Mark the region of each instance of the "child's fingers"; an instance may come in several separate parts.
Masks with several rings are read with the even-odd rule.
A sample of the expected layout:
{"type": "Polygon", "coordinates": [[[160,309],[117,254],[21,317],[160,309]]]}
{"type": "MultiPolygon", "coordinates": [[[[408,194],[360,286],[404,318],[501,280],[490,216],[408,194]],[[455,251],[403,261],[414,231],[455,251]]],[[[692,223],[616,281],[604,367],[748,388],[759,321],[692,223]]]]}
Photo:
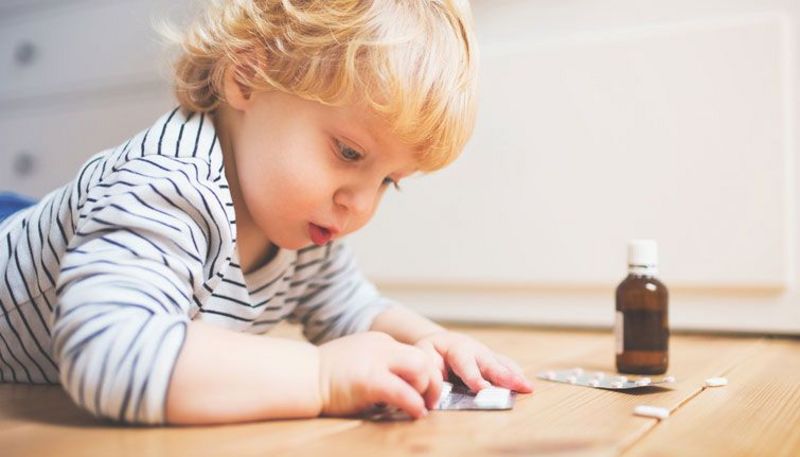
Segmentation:
{"type": "Polygon", "coordinates": [[[383,403],[394,406],[404,411],[410,416],[417,419],[426,415],[427,411],[422,396],[404,380],[397,376],[391,373],[385,373],[376,380],[370,395],[369,401],[373,403],[383,403]]]}
{"type": "Polygon", "coordinates": [[[441,371],[435,367],[431,369],[430,376],[431,381],[427,390],[424,396],[425,397],[426,407],[429,409],[435,409],[438,404],[442,389],[443,377],[441,371]]]}
{"type": "Polygon", "coordinates": [[[404,380],[420,394],[424,397],[426,405],[431,409],[436,405],[441,388],[442,381],[442,377],[431,356],[424,351],[414,347],[406,346],[407,350],[402,351],[398,351],[397,355],[390,364],[390,370],[395,374],[404,380]]]}
{"type": "Polygon", "coordinates": [[[503,387],[513,389],[517,382],[516,380],[516,376],[511,369],[507,367],[491,354],[486,354],[477,357],[478,364],[484,377],[494,385],[499,387],[503,387]]]}
{"type": "Polygon", "coordinates": [[[507,367],[520,376],[524,376],[523,370],[519,364],[512,359],[504,355],[505,354],[495,353],[494,356],[502,363],[507,367]]]}
{"type": "Polygon", "coordinates": [[[429,354],[432,359],[434,363],[441,373],[443,378],[447,378],[447,368],[444,359],[440,353],[436,349],[433,344],[429,342],[426,342],[419,346],[418,346],[428,354],[429,354]]]}
{"type": "Polygon", "coordinates": [[[445,378],[448,374],[446,365],[444,359],[440,353],[431,345],[431,355],[434,361],[436,367],[443,378],[445,378]]]}
{"type": "Polygon", "coordinates": [[[484,388],[489,387],[490,383],[482,377],[479,367],[475,358],[471,353],[463,352],[451,353],[448,361],[453,371],[472,392],[477,392],[484,388]]]}
{"type": "Polygon", "coordinates": [[[432,363],[429,358],[422,350],[408,346],[404,346],[396,351],[389,363],[389,370],[403,379],[421,394],[427,390],[429,382],[429,374],[432,363]]]}
{"type": "Polygon", "coordinates": [[[499,362],[506,366],[514,375],[514,381],[512,389],[519,392],[528,393],[533,390],[533,384],[525,375],[521,367],[514,361],[508,357],[502,354],[495,354],[495,356],[499,362]]]}

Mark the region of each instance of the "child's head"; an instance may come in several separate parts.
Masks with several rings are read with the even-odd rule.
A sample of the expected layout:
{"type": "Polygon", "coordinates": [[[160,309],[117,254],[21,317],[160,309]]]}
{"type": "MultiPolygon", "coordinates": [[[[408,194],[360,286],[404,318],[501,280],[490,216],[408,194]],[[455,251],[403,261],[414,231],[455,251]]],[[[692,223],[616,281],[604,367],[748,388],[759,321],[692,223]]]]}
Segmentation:
{"type": "Polygon", "coordinates": [[[474,123],[476,88],[476,52],[466,0],[215,0],[204,20],[197,22],[183,37],[184,52],[177,65],[177,96],[187,111],[214,112],[235,205],[239,231],[255,230],[272,244],[296,250],[312,242],[322,245],[332,237],[356,231],[370,220],[387,186],[417,171],[435,171],[454,160],[468,139],[474,123]]]}
{"type": "Polygon", "coordinates": [[[399,138],[419,152],[419,171],[435,171],[455,159],[470,136],[474,122],[476,99],[476,50],[467,0],[213,0],[204,19],[195,23],[183,37],[183,53],[176,67],[177,93],[180,104],[189,111],[213,111],[224,99],[224,74],[227,68],[234,68],[236,81],[246,90],[257,91],[273,89],[331,105],[361,102],[385,119],[399,138]]]}

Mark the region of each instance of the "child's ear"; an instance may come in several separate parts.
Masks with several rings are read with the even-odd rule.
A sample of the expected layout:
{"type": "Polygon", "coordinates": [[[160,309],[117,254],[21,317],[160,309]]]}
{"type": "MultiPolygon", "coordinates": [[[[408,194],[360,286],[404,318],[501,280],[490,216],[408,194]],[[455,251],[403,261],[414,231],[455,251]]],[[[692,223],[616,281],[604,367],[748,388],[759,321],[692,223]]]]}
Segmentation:
{"type": "Polygon", "coordinates": [[[252,90],[236,79],[235,65],[229,65],[225,70],[223,78],[223,84],[224,98],[228,105],[237,110],[243,111],[247,110],[252,102],[252,90]]]}

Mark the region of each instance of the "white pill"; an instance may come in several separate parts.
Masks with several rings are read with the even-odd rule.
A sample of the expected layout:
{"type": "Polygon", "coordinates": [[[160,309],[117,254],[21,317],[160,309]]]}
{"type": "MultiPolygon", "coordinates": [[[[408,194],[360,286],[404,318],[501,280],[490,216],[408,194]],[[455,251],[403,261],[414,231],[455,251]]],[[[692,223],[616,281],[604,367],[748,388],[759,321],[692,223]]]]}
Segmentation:
{"type": "Polygon", "coordinates": [[[599,379],[603,379],[605,377],[605,373],[603,372],[595,372],[594,375],[595,378],[599,379]]]}
{"type": "Polygon", "coordinates": [[[565,380],[571,384],[576,384],[577,382],[577,378],[574,376],[570,376],[565,380]]]}
{"type": "Polygon", "coordinates": [[[442,385],[440,396],[435,409],[444,409],[450,400],[449,396],[452,390],[453,385],[451,383],[444,381],[442,385]]]}
{"type": "Polygon", "coordinates": [[[637,379],[636,384],[638,386],[647,386],[651,384],[652,380],[649,378],[642,378],[638,380],[637,379]]]}
{"type": "Polygon", "coordinates": [[[451,393],[453,386],[454,385],[450,383],[446,381],[442,382],[441,392],[440,396],[445,397],[451,393]]]}
{"type": "Polygon", "coordinates": [[[547,373],[546,371],[545,377],[549,380],[555,380],[556,378],[556,373],[552,371],[548,371],[547,373]]]}
{"type": "Polygon", "coordinates": [[[728,380],[726,378],[722,377],[713,377],[705,380],[705,385],[708,387],[715,387],[724,386],[728,384],[728,380]]]}
{"type": "Polygon", "coordinates": [[[611,386],[613,387],[611,388],[616,388],[618,389],[623,387],[624,383],[622,382],[613,382],[611,386]]]}
{"type": "Polygon", "coordinates": [[[600,383],[599,382],[597,379],[593,379],[589,381],[589,385],[593,387],[598,387],[600,383]]]}
{"type": "Polygon", "coordinates": [[[572,372],[577,375],[580,375],[584,373],[584,371],[582,368],[578,367],[572,369],[572,372]]]}
{"type": "Polygon", "coordinates": [[[507,407],[510,399],[510,390],[505,388],[489,387],[479,391],[474,400],[475,404],[483,408],[500,408],[507,407]]]}
{"type": "Polygon", "coordinates": [[[666,419],[670,413],[669,409],[661,407],[652,406],[648,405],[639,405],[634,408],[634,414],[636,415],[661,419],[666,419]]]}
{"type": "Polygon", "coordinates": [[[668,376],[664,378],[663,381],[667,383],[674,383],[676,380],[674,376],[668,376]]]}
{"type": "Polygon", "coordinates": [[[617,379],[620,382],[624,383],[628,381],[628,378],[625,376],[618,376],[617,379]]]}

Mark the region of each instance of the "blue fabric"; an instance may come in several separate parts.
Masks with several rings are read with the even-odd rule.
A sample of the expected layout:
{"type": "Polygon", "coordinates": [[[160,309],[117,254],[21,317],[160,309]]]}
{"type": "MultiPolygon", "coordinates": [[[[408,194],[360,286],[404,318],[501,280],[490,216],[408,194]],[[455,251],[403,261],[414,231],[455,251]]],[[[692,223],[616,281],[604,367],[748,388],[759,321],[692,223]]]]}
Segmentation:
{"type": "Polygon", "coordinates": [[[0,222],[9,216],[20,210],[27,208],[35,204],[36,200],[18,194],[7,192],[0,192],[0,222]]]}

